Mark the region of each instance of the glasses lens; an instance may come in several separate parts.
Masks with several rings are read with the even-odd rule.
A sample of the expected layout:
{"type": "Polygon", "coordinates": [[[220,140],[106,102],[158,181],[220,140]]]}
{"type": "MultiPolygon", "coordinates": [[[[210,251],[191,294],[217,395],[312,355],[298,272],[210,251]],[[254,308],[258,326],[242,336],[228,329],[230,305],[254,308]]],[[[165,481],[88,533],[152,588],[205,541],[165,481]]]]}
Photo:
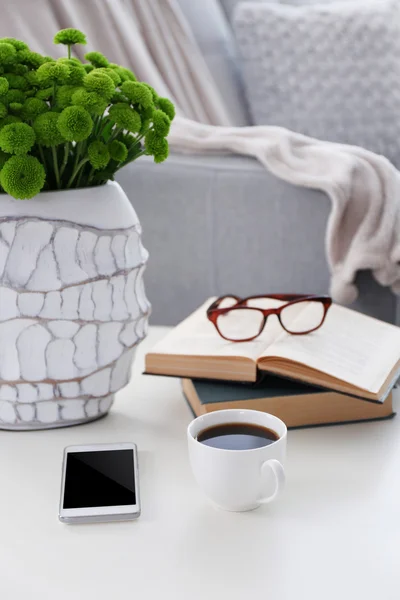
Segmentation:
{"type": "Polygon", "coordinates": [[[244,308],[232,310],[218,317],[217,324],[220,331],[223,336],[233,341],[240,341],[257,336],[260,332],[264,319],[262,312],[244,308]]]}
{"type": "Polygon", "coordinates": [[[301,301],[288,305],[281,311],[280,316],[281,321],[286,330],[292,333],[306,333],[320,326],[324,318],[325,310],[323,303],[318,301],[301,301]]]}

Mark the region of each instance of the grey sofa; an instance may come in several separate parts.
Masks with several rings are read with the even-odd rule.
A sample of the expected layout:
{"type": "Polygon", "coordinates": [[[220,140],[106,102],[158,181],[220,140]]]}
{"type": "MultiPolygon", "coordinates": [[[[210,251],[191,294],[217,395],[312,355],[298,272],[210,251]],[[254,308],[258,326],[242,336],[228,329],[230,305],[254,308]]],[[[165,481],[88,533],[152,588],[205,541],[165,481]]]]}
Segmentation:
{"type": "MultiPolygon", "coordinates": [[[[143,159],[126,167],[118,177],[136,210],[143,225],[145,245],[151,254],[146,277],[147,292],[153,307],[152,324],[175,325],[209,296],[225,293],[247,294],[269,292],[294,292],[327,293],[329,289],[329,273],[325,258],[324,237],[331,202],[325,194],[293,186],[277,179],[251,158],[234,156],[205,156],[174,155],[163,165],[155,165],[149,160],[143,159]]],[[[233,38],[230,34],[228,18],[213,0],[179,0],[193,29],[199,44],[237,123],[244,124],[249,122],[240,82],[237,77],[233,38]]],[[[358,279],[360,294],[355,306],[358,310],[400,325],[400,301],[386,288],[380,287],[368,273],[360,273],[358,279]]],[[[224,0],[230,11],[236,0],[224,0]]]]}

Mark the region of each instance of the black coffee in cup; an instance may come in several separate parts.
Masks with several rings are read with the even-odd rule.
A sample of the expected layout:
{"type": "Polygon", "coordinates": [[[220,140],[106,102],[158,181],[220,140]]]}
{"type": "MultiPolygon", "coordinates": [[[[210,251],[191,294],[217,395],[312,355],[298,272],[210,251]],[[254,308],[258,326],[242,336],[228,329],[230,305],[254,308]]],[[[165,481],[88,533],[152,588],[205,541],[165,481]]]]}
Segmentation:
{"type": "Polygon", "coordinates": [[[203,444],[216,448],[230,450],[247,450],[259,448],[269,445],[277,441],[279,437],[276,432],[268,428],[254,424],[237,422],[227,423],[212,426],[200,432],[197,436],[197,441],[203,444]]]}

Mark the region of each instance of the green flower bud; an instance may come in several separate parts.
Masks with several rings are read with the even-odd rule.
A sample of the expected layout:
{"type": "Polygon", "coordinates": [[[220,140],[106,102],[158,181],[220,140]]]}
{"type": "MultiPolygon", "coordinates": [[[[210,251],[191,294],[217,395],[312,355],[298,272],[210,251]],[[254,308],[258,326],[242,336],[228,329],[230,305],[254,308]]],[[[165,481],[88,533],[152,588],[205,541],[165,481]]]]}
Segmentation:
{"type": "Polygon", "coordinates": [[[72,106],[64,109],[60,115],[57,126],[60,132],[67,141],[81,141],[87,138],[91,133],[93,126],[93,122],[88,112],[83,108],[79,106],[72,106]]]}
{"type": "Polygon", "coordinates": [[[117,86],[121,83],[121,79],[117,72],[114,69],[110,68],[98,68],[94,70],[96,73],[100,72],[104,73],[110,77],[113,81],[115,86],[117,86]]]}
{"type": "Polygon", "coordinates": [[[76,29],[71,28],[67,28],[61,30],[55,35],[53,40],[55,44],[61,44],[68,45],[81,44],[86,45],[87,41],[86,40],[86,36],[80,31],[76,29]]]}
{"type": "Polygon", "coordinates": [[[152,117],[154,130],[158,136],[162,137],[166,137],[169,132],[171,123],[170,119],[164,112],[160,110],[155,110],[152,117]]]}
{"type": "Polygon", "coordinates": [[[37,98],[29,98],[25,100],[22,109],[22,117],[26,120],[34,120],[38,116],[43,113],[48,112],[49,108],[47,103],[37,98]]]}
{"type": "Polygon", "coordinates": [[[28,71],[24,76],[26,80],[30,86],[35,86],[39,87],[40,84],[37,76],[37,72],[35,71],[28,71]]]}
{"type": "Polygon", "coordinates": [[[10,154],[25,154],[29,152],[35,143],[36,137],[33,128],[25,123],[19,123],[9,124],[3,127],[0,132],[0,148],[4,151],[10,154]]]}
{"type": "Polygon", "coordinates": [[[125,95],[118,91],[115,91],[110,100],[110,102],[115,103],[122,103],[129,104],[129,100],[125,95]]]}
{"type": "Polygon", "coordinates": [[[143,85],[149,89],[151,93],[153,98],[153,102],[156,103],[158,100],[158,96],[154,88],[147,83],[143,82],[142,81],[142,85],[143,85]]]}
{"type": "Polygon", "coordinates": [[[109,116],[110,120],[116,124],[117,126],[127,130],[133,133],[135,133],[139,131],[141,127],[141,119],[139,113],[133,109],[127,104],[122,103],[118,103],[110,107],[109,112],[109,116]]]}
{"type": "Polygon", "coordinates": [[[90,92],[95,92],[102,96],[107,100],[109,100],[113,94],[115,90],[115,86],[113,81],[107,74],[99,72],[95,70],[85,76],[83,83],[84,87],[90,92]]]}
{"type": "Polygon", "coordinates": [[[17,62],[17,52],[14,46],[8,43],[2,42],[0,42],[0,63],[5,64],[11,64],[15,62],[17,62]]]}
{"type": "Polygon", "coordinates": [[[102,53],[94,51],[90,52],[85,55],[85,59],[89,61],[95,68],[108,67],[109,65],[109,61],[102,53]]]}
{"type": "Polygon", "coordinates": [[[32,68],[36,69],[46,62],[46,58],[38,53],[30,51],[24,50],[19,50],[17,53],[17,60],[22,63],[32,68]]]}
{"type": "Polygon", "coordinates": [[[163,137],[159,136],[154,130],[148,132],[145,138],[145,143],[146,151],[150,154],[154,156],[154,162],[159,163],[163,162],[168,156],[169,152],[169,148],[167,140],[163,137]]]}
{"type": "Polygon", "coordinates": [[[83,66],[87,74],[88,73],[89,73],[94,70],[94,69],[93,65],[89,64],[84,64],[83,66]]]}
{"type": "Polygon", "coordinates": [[[47,112],[38,116],[34,121],[33,126],[36,136],[37,142],[43,146],[48,147],[61,144],[66,141],[61,134],[57,126],[59,119],[59,114],[52,112],[47,112]]]}
{"type": "Polygon", "coordinates": [[[94,141],[89,145],[88,150],[89,161],[93,168],[96,170],[104,169],[109,162],[110,158],[110,154],[106,146],[103,142],[99,141],[94,141]]]}
{"type": "Polygon", "coordinates": [[[11,73],[7,73],[3,75],[5,79],[7,79],[10,88],[16,89],[23,90],[27,89],[29,86],[29,84],[25,77],[15,74],[11,73]]]}
{"type": "Polygon", "coordinates": [[[0,102],[0,119],[3,119],[7,114],[7,108],[4,103],[0,102]]]}
{"type": "Polygon", "coordinates": [[[42,100],[49,100],[53,95],[53,87],[50,87],[36,91],[36,97],[42,100]]]}
{"type": "Polygon", "coordinates": [[[110,155],[112,159],[118,162],[123,162],[126,160],[128,152],[126,145],[124,143],[117,140],[113,140],[108,146],[110,155]]]}
{"type": "Polygon", "coordinates": [[[108,106],[108,102],[101,96],[95,92],[88,92],[85,88],[80,88],[73,94],[72,99],[72,104],[77,106],[81,106],[86,109],[89,113],[97,115],[102,115],[108,106]]]}
{"type": "Polygon", "coordinates": [[[14,38],[0,38],[0,43],[5,43],[10,44],[17,50],[29,50],[29,49],[28,45],[24,42],[21,41],[14,38]]]}
{"type": "Polygon", "coordinates": [[[57,88],[56,95],[56,101],[57,107],[60,107],[62,109],[67,107],[71,105],[72,101],[72,96],[77,90],[82,89],[78,86],[68,85],[62,85],[57,88]]]}
{"type": "Polygon", "coordinates": [[[9,104],[9,109],[10,109],[12,113],[20,113],[23,107],[22,103],[14,102],[9,104]]]}
{"type": "Polygon", "coordinates": [[[153,100],[151,92],[147,87],[140,83],[131,81],[125,81],[121,86],[121,90],[129,99],[133,104],[138,104],[144,108],[152,107],[153,103],[153,100]]]}
{"type": "Polygon", "coordinates": [[[110,64],[110,67],[114,69],[118,74],[120,77],[122,82],[129,81],[136,81],[136,77],[132,71],[124,67],[122,67],[118,65],[110,64]]]}
{"type": "Polygon", "coordinates": [[[77,61],[73,59],[61,58],[56,62],[66,65],[69,69],[69,74],[65,84],[74,85],[81,85],[86,74],[84,67],[77,61]]]}
{"type": "Polygon", "coordinates": [[[60,62],[48,62],[43,64],[38,68],[37,72],[37,76],[39,81],[41,85],[45,86],[49,86],[53,82],[62,83],[60,84],[66,83],[69,75],[70,70],[68,66],[60,62]]]}
{"type": "Polygon", "coordinates": [[[25,94],[20,90],[13,89],[9,89],[5,96],[6,101],[10,104],[10,103],[15,102],[24,103],[25,99],[25,94]]]}
{"type": "Polygon", "coordinates": [[[175,108],[172,102],[167,98],[165,98],[159,97],[157,101],[158,107],[161,111],[162,111],[169,117],[171,121],[174,119],[175,115],[175,108]]]}
{"type": "Polygon", "coordinates": [[[43,186],[45,181],[45,171],[42,165],[36,157],[28,155],[12,156],[4,165],[0,173],[0,182],[5,192],[17,199],[27,199],[31,198],[39,193],[43,186]]]}
{"type": "Polygon", "coordinates": [[[19,123],[22,121],[21,118],[14,115],[9,115],[0,121],[0,130],[6,126],[7,125],[15,123],[19,123]]]}
{"type": "Polygon", "coordinates": [[[32,88],[30,89],[29,89],[24,92],[26,97],[31,97],[35,96],[36,92],[36,89],[32,88]]]}
{"type": "Polygon", "coordinates": [[[9,84],[6,78],[2,77],[0,77],[0,96],[3,96],[8,92],[9,88],[9,84]]]}
{"type": "Polygon", "coordinates": [[[7,68],[10,73],[13,73],[17,75],[25,75],[28,71],[28,67],[25,65],[20,63],[16,63],[16,64],[9,65],[7,68]]]}

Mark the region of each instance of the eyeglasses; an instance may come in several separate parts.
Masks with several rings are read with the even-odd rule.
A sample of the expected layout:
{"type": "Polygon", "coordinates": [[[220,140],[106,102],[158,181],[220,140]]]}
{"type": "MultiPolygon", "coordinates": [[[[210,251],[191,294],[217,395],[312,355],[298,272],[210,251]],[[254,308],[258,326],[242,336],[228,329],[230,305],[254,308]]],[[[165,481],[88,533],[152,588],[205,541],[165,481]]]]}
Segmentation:
{"type": "Polygon", "coordinates": [[[207,317],[215,326],[220,336],[229,341],[238,342],[251,341],[258,337],[263,330],[270,315],[276,315],[283,329],[291,335],[302,335],[310,333],[320,328],[325,320],[328,310],[332,303],[332,299],[327,296],[282,294],[268,295],[251,296],[242,299],[234,295],[223,296],[214,301],[207,310],[207,317]],[[271,304],[271,300],[279,301],[278,306],[274,307],[262,308],[263,301],[271,304]]]}

